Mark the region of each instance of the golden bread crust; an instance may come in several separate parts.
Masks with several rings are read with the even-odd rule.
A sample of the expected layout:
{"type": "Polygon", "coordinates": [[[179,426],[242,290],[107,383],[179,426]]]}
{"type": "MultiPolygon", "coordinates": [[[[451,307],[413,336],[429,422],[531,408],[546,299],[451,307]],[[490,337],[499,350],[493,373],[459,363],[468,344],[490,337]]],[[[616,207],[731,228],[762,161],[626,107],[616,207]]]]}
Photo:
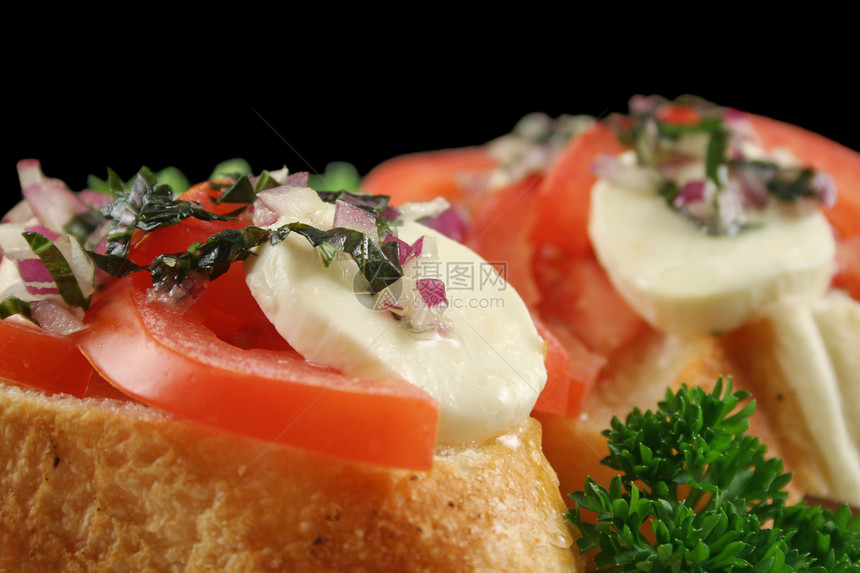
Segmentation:
{"type": "Polygon", "coordinates": [[[273,446],[173,419],[143,406],[115,401],[53,397],[0,384],[0,418],[2,425],[0,495],[0,571],[311,571],[581,571],[570,530],[561,517],[565,509],[555,474],[541,452],[541,426],[531,418],[505,438],[478,448],[461,447],[437,454],[432,472],[392,470],[337,460],[288,448],[273,446]]]}
{"type": "MultiPolygon", "coordinates": [[[[606,486],[618,472],[599,463],[609,452],[602,431],[609,428],[614,414],[622,418],[635,407],[654,410],[669,387],[675,392],[683,384],[712,389],[719,378],[732,379],[733,389],[747,389],[759,400],[759,390],[755,384],[759,373],[751,370],[748,364],[739,362],[734,339],[723,336],[676,337],[648,329],[631,344],[622,348],[612,357],[586,402],[582,415],[568,418],[544,413],[534,413],[543,426],[543,450],[559,477],[563,495],[582,489],[588,476],[606,486]]],[[[766,405],[759,404],[750,421],[750,432],[767,445],[769,456],[782,458],[786,445],[775,430],[772,421],[774,412],[766,405]]],[[[803,458],[793,457],[786,464],[787,471],[806,465],[803,458]]],[[[805,482],[790,484],[790,493],[798,498],[805,482]]],[[[572,499],[565,497],[569,506],[573,505],[572,499]]]]}

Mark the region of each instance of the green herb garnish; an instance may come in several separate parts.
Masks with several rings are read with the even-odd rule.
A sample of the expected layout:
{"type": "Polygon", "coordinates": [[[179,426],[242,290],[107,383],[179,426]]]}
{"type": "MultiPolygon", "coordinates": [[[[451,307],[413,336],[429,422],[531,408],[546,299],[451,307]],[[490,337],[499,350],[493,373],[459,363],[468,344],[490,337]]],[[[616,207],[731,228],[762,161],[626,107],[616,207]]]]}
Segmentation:
{"type": "MultiPolygon", "coordinates": [[[[338,254],[344,253],[352,257],[358,266],[360,274],[367,281],[370,294],[377,294],[403,276],[403,271],[399,263],[397,242],[391,241],[375,242],[359,231],[343,228],[335,228],[328,231],[323,231],[302,223],[290,223],[286,228],[305,237],[316,249],[324,265],[329,266],[338,254]]],[[[284,227],[280,231],[280,236],[283,237],[284,227]]]]}
{"type": "Polygon", "coordinates": [[[62,253],[53,243],[50,239],[37,232],[24,232],[22,234],[32,250],[44,264],[56,285],[61,297],[67,304],[87,309],[89,303],[88,298],[84,296],[76,277],[68,262],[62,253]]]}
{"type": "Polygon", "coordinates": [[[15,315],[20,315],[34,322],[32,315],[32,310],[30,302],[26,301],[14,296],[10,296],[0,302],[0,319],[5,319],[15,315]]]}
{"type": "Polygon", "coordinates": [[[246,259],[252,254],[252,249],[265,241],[269,235],[266,230],[253,226],[248,226],[240,230],[227,229],[214,234],[203,243],[197,242],[191,244],[185,252],[176,254],[162,254],[156,257],[146,269],[150,272],[154,288],[168,292],[173,286],[181,283],[187,278],[203,277],[207,280],[214,280],[224,274],[234,262],[246,259]]]}
{"type": "Polygon", "coordinates": [[[788,506],[785,488],[790,479],[780,459],[766,458],[766,447],[754,437],[745,434],[755,406],[745,391],[732,392],[730,378],[725,387],[720,379],[712,393],[684,386],[676,394],[668,391],[656,412],[635,410],[623,422],[616,417],[606,432],[610,454],[602,463],[621,472],[606,488],[589,478],[583,490],[570,495],[576,505],[566,516],[582,533],[578,543],[583,554],[593,552],[598,571],[627,572],[778,572],[801,571],[857,573],[860,569],[860,519],[853,518],[847,505],[834,512],[803,503],[788,506]],[[585,519],[586,511],[597,516],[593,523],[585,519]]]}
{"type": "Polygon", "coordinates": [[[109,256],[123,257],[127,255],[132,235],[135,229],[150,231],[163,226],[176,224],[191,217],[209,221],[218,220],[229,220],[233,218],[206,211],[200,204],[174,199],[174,190],[168,185],[159,183],[155,175],[148,169],[144,167],[138,173],[130,190],[126,191],[114,177],[110,179],[114,201],[102,210],[103,215],[112,220],[107,236],[106,251],[109,256]]]}

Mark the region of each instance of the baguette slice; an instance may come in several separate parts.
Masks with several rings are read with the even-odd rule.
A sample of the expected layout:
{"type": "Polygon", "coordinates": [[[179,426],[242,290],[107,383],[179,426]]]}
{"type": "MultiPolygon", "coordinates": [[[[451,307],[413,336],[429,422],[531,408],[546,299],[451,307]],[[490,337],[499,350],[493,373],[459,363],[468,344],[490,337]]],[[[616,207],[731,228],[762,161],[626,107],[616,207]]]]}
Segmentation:
{"type": "Polygon", "coordinates": [[[251,440],[178,420],[147,407],[111,399],[83,399],[46,395],[0,383],[0,469],[0,571],[483,571],[582,571],[571,532],[563,519],[565,508],[556,476],[541,452],[541,427],[533,418],[487,446],[454,448],[438,452],[431,472],[380,469],[251,440]]]}

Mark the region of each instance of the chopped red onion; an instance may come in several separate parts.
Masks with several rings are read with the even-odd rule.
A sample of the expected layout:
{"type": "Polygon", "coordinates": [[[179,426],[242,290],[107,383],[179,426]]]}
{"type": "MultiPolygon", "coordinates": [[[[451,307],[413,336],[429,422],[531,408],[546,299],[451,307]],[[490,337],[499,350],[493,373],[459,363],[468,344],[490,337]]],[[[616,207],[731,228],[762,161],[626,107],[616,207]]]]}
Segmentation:
{"type": "Polygon", "coordinates": [[[812,183],[812,186],[817,192],[819,199],[825,207],[833,207],[837,200],[837,190],[835,182],[829,173],[819,171],[815,173],[812,183]]]}
{"type": "Polygon", "coordinates": [[[55,286],[37,286],[31,283],[27,283],[25,288],[27,292],[31,295],[38,296],[60,296],[60,290],[55,286]]]}
{"type": "Polygon", "coordinates": [[[316,192],[306,187],[280,186],[261,191],[257,195],[253,210],[253,221],[255,225],[263,227],[272,225],[284,214],[289,214],[289,221],[305,221],[318,227],[327,229],[331,228],[331,220],[320,220],[324,213],[320,211],[319,198],[316,192]]]}
{"type": "Polygon", "coordinates": [[[51,241],[57,241],[61,236],[60,234],[50,229],[43,225],[31,225],[24,228],[25,232],[33,232],[41,234],[51,241]]]}
{"type": "Polygon", "coordinates": [[[420,237],[411,245],[387,231],[384,241],[392,241],[398,243],[398,258],[401,266],[412,259],[420,256],[423,249],[424,236],[420,237]]]}
{"type": "Polygon", "coordinates": [[[111,195],[91,190],[83,190],[78,193],[79,198],[87,205],[95,209],[100,209],[109,205],[112,201],[111,195]]]}
{"type": "Polygon", "coordinates": [[[382,218],[388,221],[394,221],[398,219],[401,214],[399,210],[392,206],[386,205],[381,212],[380,215],[382,218]]]}
{"type": "Polygon", "coordinates": [[[86,329],[87,325],[82,321],[81,316],[82,312],[78,309],[74,309],[62,303],[52,300],[43,300],[31,303],[31,310],[33,319],[38,323],[42,330],[50,334],[61,336],[72,334],[86,329]]]}
{"type": "Polygon", "coordinates": [[[36,218],[44,225],[57,231],[61,230],[66,223],[76,215],[89,211],[90,207],[76,194],[68,188],[63,181],[45,177],[41,170],[40,163],[35,159],[18,161],[18,172],[22,187],[22,193],[36,218]]]}
{"type": "Polygon", "coordinates": [[[309,180],[309,173],[305,171],[306,172],[301,172],[293,173],[288,175],[283,183],[285,185],[300,187],[307,187],[309,180]]]}
{"type": "Polygon", "coordinates": [[[635,95],[629,99],[628,106],[631,113],[638,114],[647,114],[655,112],[657,109],[663,102],[663,98],[657,95],[646,96],[642,95],[635,95]]]}
{"type": "Polygon", "coordinates": [[[440,232],[455,241],[462,242],[468,234],[469,226],[465,218],[460,211],[451,206],[437,215],[421,219],[421,223],[440,232]]]}
{"type": "Polygon", "coordinates": [[[38,258],[26,258],[17,261],[17,269],[22,279],[27,283],[42,282],[46,283],[53,282],[53,278],[42,260],[38,258]]]}
{"type": "Polygon", "coordinates": [[[255,202],[252,209],[252,220],[255,225],[262,227],[266,227],[274,224],[279,219],[278,214],[267,205],[264,197],[260,197],[261,193],[257,197],[258,201],[255,202]]]}
{"type": "Polygon", "coordinates": [[[5,214],[0,221],[0,224],[11,223],[25,223],[33,219],[34,217],[32,210],[26,200],[21,200],[5,214]]]}
{"type": "Polygon", "coordinates": [[[378,241],[379,233],[375,216],[371,213],[361,208],[339,200],[335,201],[335,210],[333,226],[351,229],[358,231],[369,237],[371,240],[378,241]]]}
{"type": "Polygon", "coordinates": [[[429,308],[440,307],[448,307],[448,302],[445,290],[445,285],[442,280],[431,278],[422,278],[415,281],[416,287],[423,301],[429,308]]]}
{"type": "Polygon", "coordinates": [[[701,202],[706,200],[707,180],[694,180],[684,184],[673,201],[673,206],[677,208],[686,207],[691,204],[701,202]]]}
{"type": "Polygon", "coordinates": [[[733,170],[733,180],[737,183],[738,189],[745,204],[755,208],[761,209],[767,206],[771,198],[767,185],[768,181],[774,176],[774,169],[763,166],[753,165],[742,165],[733,170]]]}

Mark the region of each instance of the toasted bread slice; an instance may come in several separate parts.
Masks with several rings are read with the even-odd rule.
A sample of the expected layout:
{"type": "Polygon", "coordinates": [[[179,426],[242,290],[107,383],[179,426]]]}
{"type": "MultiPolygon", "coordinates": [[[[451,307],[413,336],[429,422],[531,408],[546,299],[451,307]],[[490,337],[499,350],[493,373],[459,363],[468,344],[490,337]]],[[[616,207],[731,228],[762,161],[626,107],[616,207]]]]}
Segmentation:
{"type": "MultiPolygon", "coordinates": [[[[751,387],[755,374],[734,361],[737,357],[728,351],[730,343],[723,337],[706,335],[678,337],[647,329],[631,343],[620,349],[611,357],[598,382],[588,398],[581,416],[567,417],[535,412],[543,427],[543,450],[559,476],[561,489],[568,505],[573,506],[568,494],[583,489],[587,476],[606,486],[618,472],[600,463],[609,453],[602,431],[609,428],[613,416],[623,418],[634,408],[655,410],[669,387],[675,392],[683,384],[712,389],[719,378],[731,378],[734,389],[756,390],[751,387]]],[[[750,431],[767,444],[770,456],[781,457],[783,442],[776,437],[767,409],[759,407],[751,419],[750,431]]]]}
{"type": "Polygon", "coordinates": [[[582,571],[571,532],[562,517],[565,510],[556,475],[541,452],[541,425],[529,418],[515,430],[481,447],[459,447],[437,452],[432,470],[424,473],[357,464],[284,447],[270,445],[179,420],[139,404],[107,399],[82,399],[54,396],[0,384],[0,419],[4,435],[0,445],[0,570],[5,571],[423,571],[582,571]]]}

